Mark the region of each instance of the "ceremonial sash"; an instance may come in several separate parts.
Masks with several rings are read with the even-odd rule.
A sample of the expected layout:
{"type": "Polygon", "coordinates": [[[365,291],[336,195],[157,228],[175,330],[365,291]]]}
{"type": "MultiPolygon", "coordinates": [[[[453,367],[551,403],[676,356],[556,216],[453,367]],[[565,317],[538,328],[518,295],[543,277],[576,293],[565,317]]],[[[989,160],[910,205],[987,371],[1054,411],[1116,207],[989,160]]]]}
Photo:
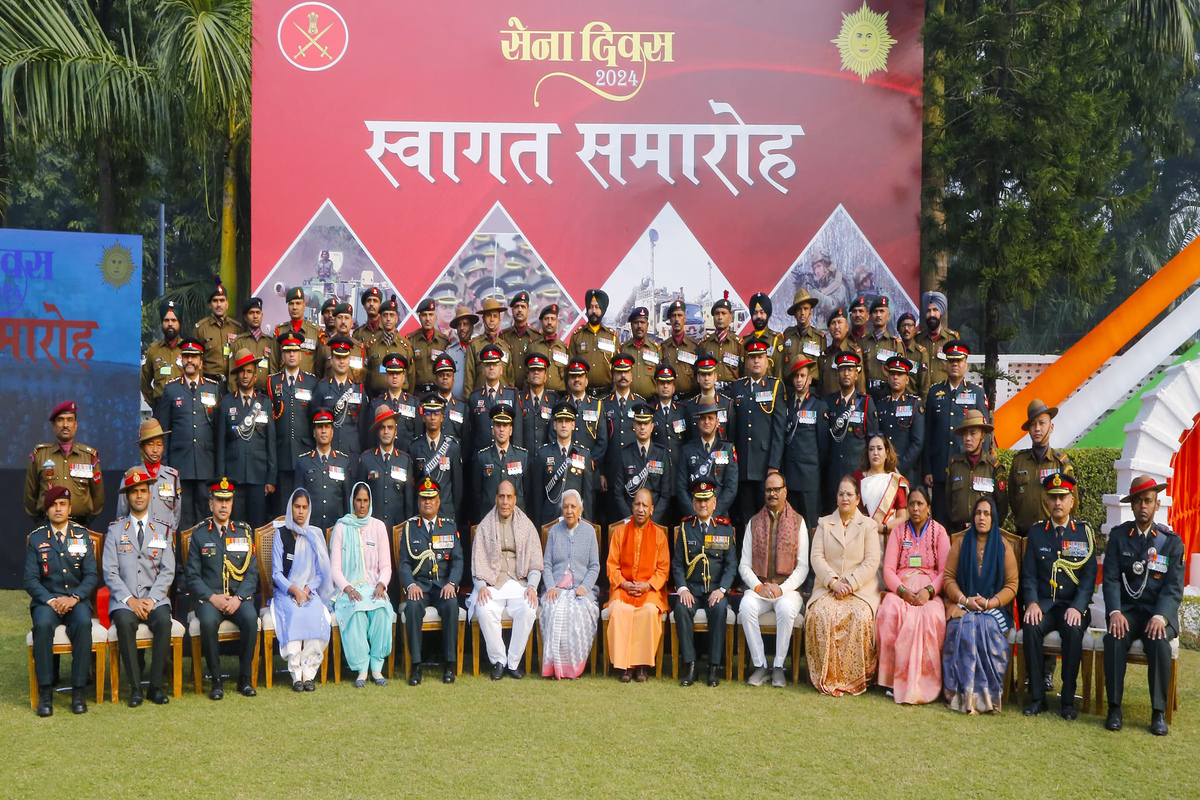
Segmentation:
{"type": "MultiPolygon", "coordinates": [[[[545,491],[547,499],[553,503],[557,503],[558,499],[551,496],[551,492],[558,486],[570,463],[571,457],[570,449],[568,449],[567,455],[558,466],[546,486],[545,491]]],[[[559,498],[561,498],[561,489],[559,493],[559,498]]]]}

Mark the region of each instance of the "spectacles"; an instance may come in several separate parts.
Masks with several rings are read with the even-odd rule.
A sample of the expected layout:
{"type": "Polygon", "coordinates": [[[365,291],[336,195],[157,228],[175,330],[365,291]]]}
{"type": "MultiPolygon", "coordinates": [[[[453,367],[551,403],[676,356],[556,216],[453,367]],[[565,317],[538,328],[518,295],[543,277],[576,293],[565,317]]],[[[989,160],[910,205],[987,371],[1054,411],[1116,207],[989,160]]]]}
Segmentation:
{"type": "Polygon", "coordinates": [[[770,494],[774,494],[783,491],[785,487],[765,487],[764,492],[770,494]]]}

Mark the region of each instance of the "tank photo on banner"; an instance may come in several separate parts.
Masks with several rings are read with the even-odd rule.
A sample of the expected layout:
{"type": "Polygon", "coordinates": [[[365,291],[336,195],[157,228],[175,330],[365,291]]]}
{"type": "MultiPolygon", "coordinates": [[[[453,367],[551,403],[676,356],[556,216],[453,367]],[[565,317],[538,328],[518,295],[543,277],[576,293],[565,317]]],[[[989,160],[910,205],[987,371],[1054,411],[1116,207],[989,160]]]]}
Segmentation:
{"type": "Polygon", "coordinates": [[[614,0],[599,6],[579,0],[516,0],[500,5],[482,0],[420,5],[389,0],[259,0],[255,5],[252,276],[269,324],[283,320],[278,289],[303,284],[311,305],[330,293],[346,300],[369,280],[396,292],[408,310],[423,297],[435,297],[443,330],[462,304],[476,312],[485,297],[529,292],[532,311],[554,298],[565,311],[559,330],[575,328],[586,290],[601,287],[612,300],[605,322],[623,329],[630,308],[644,304],[654,317],[650,335],[663,335],[662,310],[672,299],[684,299],[695,336],[711,328],[711,304],[729,294],[735,332],[749,328],[748,297],[775,289],[774,309],[787,309],[796,280],[819,290],[836,276],[840,286],[888,294],[899,309],[918,294],[922,95],[921,0],[831,0],[817,4],[770,0],[748,5],[714,0],[614,0]],[[833,268],[811,276],[810,251],[819,238],[830,251],[833,268]]]}

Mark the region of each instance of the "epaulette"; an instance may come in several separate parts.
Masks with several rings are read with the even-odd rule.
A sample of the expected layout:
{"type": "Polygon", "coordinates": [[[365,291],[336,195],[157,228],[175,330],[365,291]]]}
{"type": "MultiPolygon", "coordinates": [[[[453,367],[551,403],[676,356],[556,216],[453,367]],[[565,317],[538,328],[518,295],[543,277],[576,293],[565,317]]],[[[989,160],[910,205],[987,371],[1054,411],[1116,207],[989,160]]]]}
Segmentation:
{"type": "Polygon", "coordinates": [[[95,448],[82,444],[78,442],[72,442],[73,446],[78,448],[85,453],[94,455],[96,452],[95,448]]]}
{"type": "Polygon", "coordinates": [[[1056,455],[1057,460],[1061,463],[1065,464],[1069,462],[1069,458],[1065,452],[1059,451],[1056,455]]]}
{"type": "Polygon", "coordinates": [[[181,383],[184,381],[184,377],[181,374],[181,376],[168,380],[164,386],[164,387],[171,384],[177,383],[181,383]]]}
{"type": "Polygon", "coordinates": [[[30,535],[31,539],[34,535],[45,533],[49,531],[50,526],[48,523],[40,526],[31,531],[30,535]]]}
{"type": "Polygon", "coordinates": [[[520,445],[511,445],[509,449],[512,450],[517,450],[528,455],[528,451],[520,445]]]}
{"type": "Polygon", "coordinates": [[[714,522],[718,524],[731,525],[731,519],[724,517],[720,517],[714,516],[713,518],[714,522]]]}

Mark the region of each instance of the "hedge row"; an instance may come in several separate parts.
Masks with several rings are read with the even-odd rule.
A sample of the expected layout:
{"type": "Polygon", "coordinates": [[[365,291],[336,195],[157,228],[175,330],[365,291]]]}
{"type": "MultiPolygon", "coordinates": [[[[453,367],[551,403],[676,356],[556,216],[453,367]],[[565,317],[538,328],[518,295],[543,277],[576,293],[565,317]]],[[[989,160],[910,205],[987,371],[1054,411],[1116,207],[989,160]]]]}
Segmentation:
{"type": "MultiPolygon", "coordinates": [[[[1103,502],[1103,495],[1117,492],[1114,462],[1121,456],[1121,451],[1114,448],[1068,448],[1064,451],[1072,461],[1079,491],[1079,502],[1075,510],[1076,517],[1087,521],[1098,534],[1107,518],[1107,512],[1103,502]]],[[[997,455],[1007,476],[1015,450],[999,450],[997,455]]],[[[1011,516],[1006,527],[1011,528],[1011,516]]]]}

